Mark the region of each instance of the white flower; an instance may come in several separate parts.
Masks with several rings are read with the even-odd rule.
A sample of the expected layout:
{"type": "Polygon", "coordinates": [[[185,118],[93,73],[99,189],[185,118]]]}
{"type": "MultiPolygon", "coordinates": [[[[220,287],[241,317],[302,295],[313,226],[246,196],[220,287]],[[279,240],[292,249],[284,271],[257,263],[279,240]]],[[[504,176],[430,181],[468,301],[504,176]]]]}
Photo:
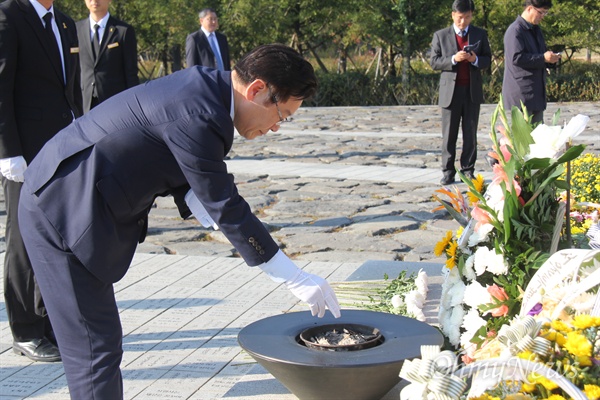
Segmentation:
{"type": "Polygon", "coordinates": [[[505,198],[504,191],[499,184],[490,184],[486,190],[486,205],[491,208],[497,213],[498,219],[501,222],[503,222],[503,214],[505,198]]]}
{"type": "Polygon", "coordinates": [[[491,297],[486,288],[476,281],[473,282],[466,286],[464,293],[464,303],[473,309],[477,309],[478,306],[484,304],[488,304],[492,302],[491,297]]]}
{"type": "Polygon", "coordinates": [[[571,307],[577,311],[577,313],[590,313],[594,305],[597,296],[586,292],[584,292],[574,300],[570,304],[571,307]]]}
{"type": "Polygon", "coordinates": [[[441,326],[450,342],[453,346],[457,346],[460,342],[460,328],[465,313],[462,306],[458,306],[453,308],[449,318],[446,324],[441,326]]]}
{"type": "Polygon", "coordinates": [[[455,306],[462,303],[464,298],[465,284],[461,281],[459,281],[448,290],[447,294],[448,302],[449,306],[455,306]]]}
{"type": "Polygon", "coordinates": [[[508,271],[508,267],[506,263],[502,254],[496,254],[494,250],[492,250],[487,261],[487,270],[496,275],[505,275],[508,271]]]}
{"type": "Polygon", "coordinates": [[[487,223],[480,226],[478,230],[469,237],[468,244],[469,247],[474,247],[488,239],[488,235],[495,227],[491,224],[487,223]]]}
{"type": "Polygon", "coordinates": [[[422,310],[423,306],[425,302],[425,297],[415,289],[407,294],[404,300],[406,304],[408,313],[413,315],[417,320],[421,321],[425,321],[425,316],[422,310]]]}
{"type": "Polygon", "coordinates": [[[526,157],[527,159],[536,158],[555,158],[563,149],[565,144],[581,133],[589,120],[589,117],[580,114],[571,119],[569,123],[562,129],[558,126],[550,126],[543,124],[539,125],[530,133],[535,143],[530,145],[530,154],[526,157]]]}
{"type": "Polygon", "coordinates": [[[394,295],[391,300],[392,306],[395,308],[401,307],[404,303],[404,302],[401,296],[399,295],[394,295]]]}
{"type": "Polygon", "coordinates": [[[531,136],[535,143],[529,145],[530,151],[526,158],[526,159],[537,158],[553,158],[561,149],[564,144],[560,138],[562,130],[560,126],[549,126],[544,124],[540,124],[531,132],[531,136]]]}
{"type": "Polygon", "coordinates": [[[465,262],[465,265],[463,269],[463,274],[468,281],[472,281],[476,279],[476,275],[473,266],[474,268],[474,255],[470,255],[465,262]]]}
{"type": "Polygon", "coordinates": [[[486,321],[480,316],[479,312],[475,309],[471,309],[464,317],[462,326],[466,331],[461,335],[460,342],[463,347],[466,348],[472,344],[471,340],[482,326],[486,325],[486,321]]]}
{"type": "Polygon", "coordinates": [[[478,276],[482,275],[486,271],[487,267],[487,260],[490,255],[492,251],[485,246],[481,246],[476,250],[474,255],[475,259],[474,266],[475,271],[478,276]]]}
{"type": "Polygon", "coordinates": [[[428,290],[428,277],[426,273],[426,272],[421,269],[420,269],[415,280],[415,284],[417,287],[418,292],[422,294],[425,298],[427,296],[428,290]]]}

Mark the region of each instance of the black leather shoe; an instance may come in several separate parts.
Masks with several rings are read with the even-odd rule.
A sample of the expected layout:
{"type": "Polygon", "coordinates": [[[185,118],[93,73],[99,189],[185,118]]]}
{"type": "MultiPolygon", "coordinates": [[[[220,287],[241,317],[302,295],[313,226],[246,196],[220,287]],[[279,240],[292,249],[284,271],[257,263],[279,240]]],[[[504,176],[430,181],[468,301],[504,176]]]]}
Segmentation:
{"type": "Polygon", "coordinates": [[[50,342],[46,337],[42,339],[36,339],[26,342],[13,342],[13,351],[17,354],[22,355],[33,361],[48,362],[56,362],[61,361],[60,353],[58,348],[50,342]]]}
{"type": "Polygon", "coordinates": [[[463,173],[467,179],[472,180],[476,179],[475,178],[474,173],[471,171],[467,171],[463,172],[463,173]]]}
{"type": "Polygon", "coordinates": [[[449,185],[456,182],[454,176],[445,176],[440,180],[440,184],[443,185],[449,185]]]}

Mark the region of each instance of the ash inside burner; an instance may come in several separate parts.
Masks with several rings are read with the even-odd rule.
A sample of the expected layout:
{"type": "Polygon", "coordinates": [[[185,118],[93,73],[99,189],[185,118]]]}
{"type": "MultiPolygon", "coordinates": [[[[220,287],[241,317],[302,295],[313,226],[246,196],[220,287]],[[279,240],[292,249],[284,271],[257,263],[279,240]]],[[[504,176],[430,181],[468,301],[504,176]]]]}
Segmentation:
{"type": "Polygon", "coordinates": [[[364,334],[344,328],[342,332],[340,332],[336,329],[331,330],[320,335],[314,336],[311,338],[313,342],[319,345],[340,346],[361,344],[377,338],[378,335],[374,334],[364,334]]]}
{"type": "Polygon", "coordinates": [[[358,324],[332,324],[328,325],[318,326],[306,330],[301,333],[299,337],[299,342],[312,349],[331,351],[347,351],[367,349],[378,345],[382,343],[384,339],[379,330],[375,328],[358,324]]]}

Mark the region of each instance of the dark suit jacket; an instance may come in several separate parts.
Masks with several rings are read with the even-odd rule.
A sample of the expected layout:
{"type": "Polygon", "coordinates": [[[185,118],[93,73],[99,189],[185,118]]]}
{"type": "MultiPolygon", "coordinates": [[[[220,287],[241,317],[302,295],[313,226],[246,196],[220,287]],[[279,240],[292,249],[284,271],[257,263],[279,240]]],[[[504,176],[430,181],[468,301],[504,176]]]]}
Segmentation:
{"type": "Polygon", "coordinates": [[[48,140],[60,130],[72,122],[74,116],[81,115],[81,100],[79,62],[78,55],[79,49],[74,21],[54,8],[56,22],[60,31],[65,64],[66,84],[63,77],[62,66],[55,62],[49,51],[51,45],[43,24],[35,10],[28,0],[8,0],[0,3],[0,158],[23,156],[28,164],[48,140]]]}
{"type": "Polygon", "coordinates": [[[505,32],[504,39],[505,66],[502,91],[504,105],[507,112],[514,106],[521,107],[519,102],[523,101],[529,112],[541,111],[546,109],[546,66],[544,55],[547,49],[539,26],[535,27],[526,22],[520,15],[509,27],[505,32]]]}
{"type": "Polygon", "coordinates": [[[92,49],[89,18],[76,22],[80,48],[81,78],[81,86],[83,97],[84,112],[88,112],[91,107],[91,102],[94,84],[97,90],[98,101],[101,102],[122,91],[139,84],[137,53],[137,43],[134,29],[129,25],[110,16],[107,22],[100,45],[99,54],[95,60],[92,49]]]}
{"type": "Polygon", "coordinates": [[[232,97],[231,73],[200,67],[192,67],[130,89],[114,96],[96,107],[55,136],[44,148],[27,169],[23,193],[36,193],[36,203],[61,236],[68,247],[93,274],[105,282],[115,282],[125,274],[139,240],[144,238],[148,213],[156,197],[169,194],[176,190],[183,192],[190,186],[212,218],[250,266],[259,265],[271,259],[278,250],[278,246],[238,192],[232,175],[228,174],[224,158],[231,148],[234,137],[234,128],[230,113],[232,97]]]}
{"type": "MultiPolygon", "coordinates": [[[[450,26],[434,33],[432,44],[432,49],[430,62],[433,69],[442,71],[440,77],[439,100],[439,105],[444,108],[449,107],[451,103],[456,81],[458,65],[452,65],[452,56],[459,50],[454,29],[450,26]]],[[[491,63],[491,51],[486,31],[480,28],[470,25],[468,31],[469,44],[476,44],[479,40],[481,44],[476,52],[478,59],[478,68],[470,64],[470,88],[471,100],[475,103],[480,104],[484,102],[482,86],[481,70],[489,67],[491,63]]]]}
{"type": "MultiPolygon", "coordinates": [[[[217,68],[214,54],[206,36],[201,29],[188,35],[186,39],[186,59],[187,67],[198,65],[213,68],[217,68]]],[[[231,70],[228,42],[226,36],[219,32],[215,32],[219,46],[225,70],[231,70]]]]}

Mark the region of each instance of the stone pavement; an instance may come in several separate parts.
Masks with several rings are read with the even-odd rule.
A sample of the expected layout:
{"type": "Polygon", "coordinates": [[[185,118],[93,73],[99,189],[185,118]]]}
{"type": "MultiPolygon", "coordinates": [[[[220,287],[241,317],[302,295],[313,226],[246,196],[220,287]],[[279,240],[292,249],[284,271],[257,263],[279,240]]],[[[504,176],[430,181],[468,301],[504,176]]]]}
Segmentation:
{"type": "MultiPolygon", "coordinates": [[[[281,131],[253,141],[236,140],[228,162],[229,169],[235,175],[239,190],[284,249],[305,270],[325,277],[336,286],[348,281],[381,280],[384,274],[394,277],[403,269],[414,272],[423,267],[432,278],[426,313],[429,322],[434,324],[441,280],[440,267],[443,260],[432,255],[433,246],[446,231],[457,227],[444,211],[432,211],[437,205],[430,196],[438,189],[440,156],[439,108],[431,106],[396,107],[301,108],[293,122],[283,127],[281,131]]],[[[237,332],[246,324],[270,315],[305,309],[288,291],[245,265],[221,233],[202,228],[193,220],[181,221],[170,198],[158,199],[150,215],[150,229],[146,242],[140,245],[130,271],[115,287],[123,324],[125,353],[122,365],[127,399],[295,399],[290,393],[240,349],[236,341],[237,332]]],[[[61,364],[32,363],[12,353],[10,333],[3,302],[0,306],[0,399],[66,399],[68,394],[61,364]]],[[[600,109],[596,103],[550,104],[548,115],[561,107],[561,123],[581,112],[592,117],[587,130],[574,142],[587,144],[590,152],[600,153],[600,109]]],[[[489,179],[489,169],[482,160],[491,142],[487,137],[493,105],[483,105],[481,114],[478,171],[489,179]]],[[[397,386],[386,396],[386,400],[399,398],[397,386]]],[[[350,300],[342,298],[346,307],[354,306],[350,300]]],[[[5,213],[1,211],[0,223],[5,223],[5,213]]],[[[458,184],[459,191],[467,186],[458,184]]]]}

